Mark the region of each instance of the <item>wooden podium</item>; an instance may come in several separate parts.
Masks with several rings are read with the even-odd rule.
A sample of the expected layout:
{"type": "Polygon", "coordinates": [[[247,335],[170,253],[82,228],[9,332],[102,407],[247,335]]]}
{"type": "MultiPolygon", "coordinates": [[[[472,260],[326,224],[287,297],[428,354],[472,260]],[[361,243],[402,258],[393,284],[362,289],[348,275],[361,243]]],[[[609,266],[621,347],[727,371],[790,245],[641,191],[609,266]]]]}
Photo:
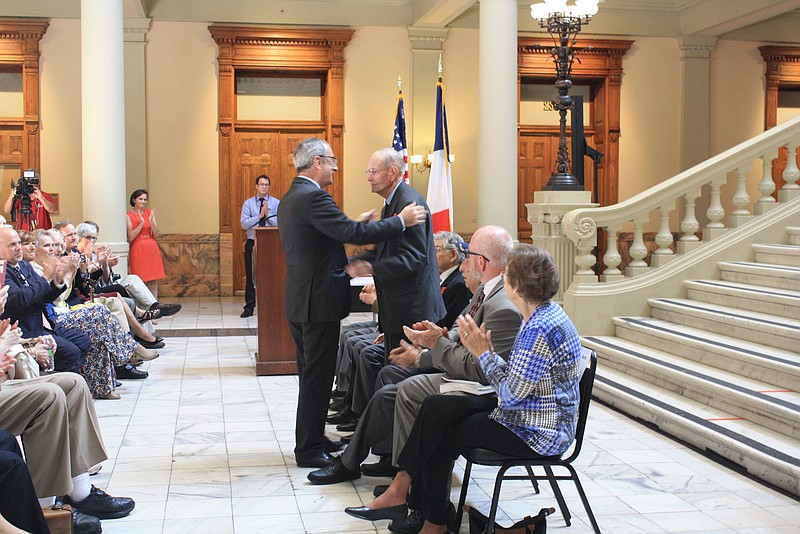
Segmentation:
{"type": "Polygon", "coordinates": [[[255,271],[257,316],[258,322],[258,348],[256,354],[256,375],[281,375],[297,373],[296,350],[284,312],[284,288],[286,276],[286,269],[284,255],[277,227],[260,227],[255,229],[255,247],[253,261],[255,271]]]}

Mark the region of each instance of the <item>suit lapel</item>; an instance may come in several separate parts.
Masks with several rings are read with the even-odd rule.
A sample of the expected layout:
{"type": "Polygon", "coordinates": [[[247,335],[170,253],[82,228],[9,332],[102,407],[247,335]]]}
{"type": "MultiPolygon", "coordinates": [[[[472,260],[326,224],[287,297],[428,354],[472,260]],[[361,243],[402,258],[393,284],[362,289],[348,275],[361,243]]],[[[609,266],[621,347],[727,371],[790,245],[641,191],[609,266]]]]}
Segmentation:
{"type": "Polygon", "coordinates": [[[500,291],[504,291],[504,282],[502,278],[496,285],[492,291],[486,296],[482,305],[478,310],[474,319],[477,325],[482,324],[484,312],[486,308],[486,304],[500,291]]]}

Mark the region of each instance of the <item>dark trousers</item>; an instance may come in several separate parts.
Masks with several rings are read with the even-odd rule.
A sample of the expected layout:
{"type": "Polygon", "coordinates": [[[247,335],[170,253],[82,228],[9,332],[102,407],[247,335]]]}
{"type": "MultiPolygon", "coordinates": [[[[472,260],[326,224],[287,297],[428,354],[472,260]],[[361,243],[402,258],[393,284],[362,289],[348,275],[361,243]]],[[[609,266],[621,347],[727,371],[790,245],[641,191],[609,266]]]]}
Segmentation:
{"type": "Polygon", "coordinates": [[[295,457],[298,461],[312,458],[324,452],[324,431],[335,370],[340,326],[339,321],[312,323],[288,322],[296,347],[299,387],[295,434],[296,436],[295,457]]]}
{"type": "Polygon", "coordinates": [[[352,400],[351,408],[353,412],[361,414],[365,409],[376,390],[376,379],[380,371],[386,364],[386,353],[383,345],[369,344],[362,349],[359,354],[357,359],[353,362],[355,368],[354,379],[351,384],[352,400]]]}
{"type": "Polygon", "coordinates": [[[377,455],[389,455],[392,451],[392,439],[394,416],[394,408],[397,391],[397,385],[388,385],[375,392],[366,407],[359,421],[352,439],[340,457],[347,468],[353,470],[357,468],[367,457],[371,449],[377,455]]]}
{"type": "Polygon", "coordinates": [[[87,334],[75,329],[66,328],[59,324],[56,324],[53,332],[57,347],[54,356],[55,369],[60,372],[72,372],[79,373],[80,368],[84,362],[91,343],[90,339],[87,334]]]}
{"type": "Polygon", "coordinates": [[[0,430],[0,514],[13,525],[27,532],[38,534],[42,533],[49,534],[49,530],[37,498],[29,473],[14,435],[5,430],[0,430]]]}
{"type": "Polygon", "coordinates": [[[432,395],[423,401],[406,445],[398,458],[399,467],[407,472],[414,480],[409,498],[409,507],[421,511],[425,519],[439,526],[448,522],[449,485],[454,461],[465,451],[476,448],[484,448],[511,455],[534,455],[533,451],[511,431],[488,417],[489,413],[498,404],[495,396],[474,396],[432,395]]]}
{"type": "Polygon", "coordinates": [[[244,310],[254,310],[256,305],[255,292],[255,288],[253,282],[253,269],[252,260],[253,256],[254,240],[248,239],[245,244],[244,254],[246,281],[245,286],[245,301],[244,310]]]}

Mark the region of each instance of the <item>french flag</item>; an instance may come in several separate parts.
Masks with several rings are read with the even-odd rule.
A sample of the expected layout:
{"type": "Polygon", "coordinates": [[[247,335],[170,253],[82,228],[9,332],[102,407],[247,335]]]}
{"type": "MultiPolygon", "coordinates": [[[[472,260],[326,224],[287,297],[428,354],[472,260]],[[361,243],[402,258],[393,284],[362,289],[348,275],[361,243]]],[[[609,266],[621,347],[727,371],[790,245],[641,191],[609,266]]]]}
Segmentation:
{"type": "Polygon", "coordinates": [[[434,232],[445,231],[452,231],[453,225],[453,206],[452,183],[449,142],[446,113],[444,101],[444,86],[442,77],[439,77],[437,84],[436,107],[436,124],[434,145],[431,157],[431,167],[427,195],[427,203],[431,211],[434,232]]]}

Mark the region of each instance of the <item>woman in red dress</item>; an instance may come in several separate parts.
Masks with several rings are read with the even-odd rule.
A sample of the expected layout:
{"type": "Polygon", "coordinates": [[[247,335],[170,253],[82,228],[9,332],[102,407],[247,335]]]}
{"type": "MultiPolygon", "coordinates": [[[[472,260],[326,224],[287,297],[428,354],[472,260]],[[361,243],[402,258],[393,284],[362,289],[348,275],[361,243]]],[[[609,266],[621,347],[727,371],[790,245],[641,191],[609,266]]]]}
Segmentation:
{"type": "Polygon", "coordinates": [[[129,262],[130,272],[139,276],[147,285],[154,297],[158,296],[157,290],[158,280],[165,277],[164,267],[159,247],[155,239],[158,235],[158,227],[154,211],[147,208],[148,194],[145,189],[137,189],[132,194],[129,202],[133,209],[127,212],[127,238],[130,245],[129,252],[129,262]]]}

